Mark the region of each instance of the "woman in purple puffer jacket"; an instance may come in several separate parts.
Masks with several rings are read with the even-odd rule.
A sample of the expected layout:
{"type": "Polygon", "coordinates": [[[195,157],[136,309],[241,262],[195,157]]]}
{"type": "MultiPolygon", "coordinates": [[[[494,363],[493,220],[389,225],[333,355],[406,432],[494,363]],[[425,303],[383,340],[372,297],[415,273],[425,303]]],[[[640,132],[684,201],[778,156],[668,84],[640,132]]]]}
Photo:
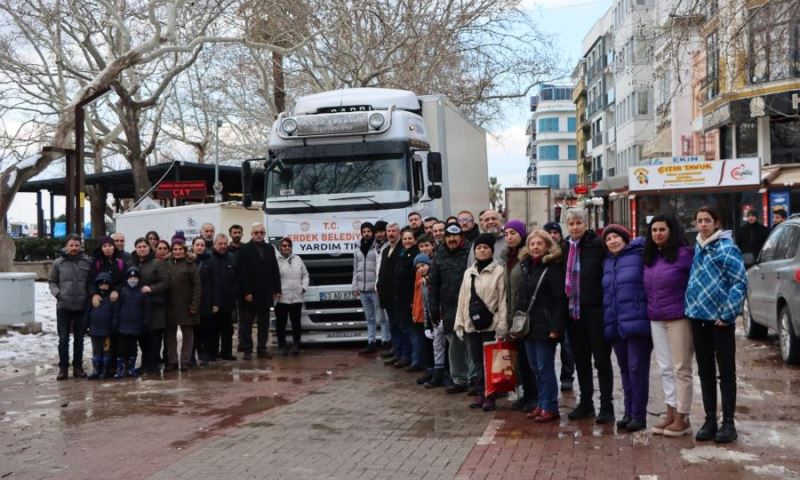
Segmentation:
{"type": "Polygon", "coordinates": [[[642,251],[645,241],[641,238],[631,239],[631,233],[621,225],[611,224],[603,230],[603,241],[607,254],[604,264],[602,277],[604,330],[605,339],[612,343],[620,370],[623,388],[625,412],[623,418],[617,422],[618,429],[635,432],[646,428],[646,412],[649,390],[649,370],[652,345],[649,321],[647,315],[647,304],[643,281],[643,270],[642,251]]]}
{"type": "Polygon", "coordinates": [[[665,419],[652,427],[653,433],[673,437],[680,437],[691,433],[689,417],[692,400],[692,377],[693,339],[690,321],[684,314],[684,300],[694,253],[686,242],[683,230],[673,216],[657,215],[651,221],[647,228],[644,254],[644,282],[656,362],[661,372],[663,389],[667,407],[665,419]]]}

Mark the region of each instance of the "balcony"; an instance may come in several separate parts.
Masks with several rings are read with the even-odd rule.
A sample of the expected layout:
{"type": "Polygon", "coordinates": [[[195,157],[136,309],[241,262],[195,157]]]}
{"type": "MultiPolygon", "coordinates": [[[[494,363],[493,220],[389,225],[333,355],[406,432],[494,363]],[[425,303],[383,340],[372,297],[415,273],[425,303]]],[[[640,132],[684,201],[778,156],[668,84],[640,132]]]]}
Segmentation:
{"type": "Polygon", "coordinates": [[[534,113],[537,109],[540,102],[540,99],[538,95],[536,96],[531,96],[530,99],[530,111],[534,113]]]}

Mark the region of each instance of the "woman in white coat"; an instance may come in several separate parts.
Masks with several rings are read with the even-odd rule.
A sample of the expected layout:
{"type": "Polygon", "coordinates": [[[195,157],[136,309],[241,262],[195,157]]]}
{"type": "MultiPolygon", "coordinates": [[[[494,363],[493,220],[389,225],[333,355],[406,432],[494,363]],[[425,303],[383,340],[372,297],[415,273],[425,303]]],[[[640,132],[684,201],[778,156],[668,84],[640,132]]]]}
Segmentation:
{"type": "Polygon", "coordinates": [[[286,237],[281,239],[277,259],[280,275],[282,292],[275,306],[277,339],[280,355],[286,356],[289,352],[286,346],[286,335],[287,319],[291,320],[293,343],[291,353],[297,356],[300,352],[300,343],[301,339],[300,320],[303,301],[303,296],[309,285],[309,277],[308,272],[301,258],[293,254],[292,247],[292,242],[290,238],[286,237]]]}

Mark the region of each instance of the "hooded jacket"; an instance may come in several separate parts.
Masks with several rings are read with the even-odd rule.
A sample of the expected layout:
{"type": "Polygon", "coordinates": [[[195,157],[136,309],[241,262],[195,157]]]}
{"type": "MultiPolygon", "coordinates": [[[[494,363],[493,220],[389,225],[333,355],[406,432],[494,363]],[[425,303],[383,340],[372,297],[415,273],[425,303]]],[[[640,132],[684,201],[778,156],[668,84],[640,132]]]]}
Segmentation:
{"type": "Polygon", "coordinates": [[[286,304],[292,304],[303,303],[303,293],[308,290],[309,284],[309,275],[306,267],[301,257],[293,254],[286,258],[279,254],[277,258],[280,274],[282,293],[277,303],[286,304]]]}
{"type": "MultiPolygon", "coordinates": [[[[111,301],[110,297],[111,289],[104,291],[97,288],[97,292],[101,298],[100,306],[94,307],[90,302],[88,315],[89,323],[89,335],[93,337],[110,337],[113,333],[113,321],[115,304],[111,301]]],[[[110,284],[112,280],[111,275],[103,272],[97,275],[94,282],[98,284],[102,281],[106,282],[110,284]]]]}
{"type": "Polygon", "coordinates": [[[122,334],[136,336],[142,335],[149,327],[151,316],[151,312],[150,295],[141,292],[141,287],[132,288],[125,283],[119,290],[119,298],[115,304],[115,308],[114,323],[116,332],[122,334]]]}
{"type": "Polygon", "coordinates": [[[454,332],[455,319],[458,306],[458,297],[462,281],[467,267],[468,252],[466,247],[461,246],[454,250],[450,250],[442,244],[433,260],[430,272],[428,285],[429,311],[433,322],[437,323],[440,319],[444,322],[443,327],[445,333],[449,334],[454,332]]]}
{"type": "Polygon", "coordinates": [[[482,299],[489,311],[493,313],[493,324],[482,332],[496,332],[498,336],[504,336],[508,332],[507,321],[507,307],[506,288],[504,276],[506,271],[497,261],[493,261],[479,272],[475,263],[465,271],[460,287],[458,299],[458,307],[455,320],[455,332],[461,337],[466,333],[476,332],[469,314],[469,306],[471,295],[471,289],[472,277],[475,276],[475,289],[478,296],[482,299]]]}
{"type": "Polygon", "coordinates": [[[606,340],[613,341],[634,337],[650,337],[650,324],[647,312],[647,302],[644,287],[643,261],[642,254],[645,239],[639,237],[630,241],[618,254],[614,255],[608,252],[605,260],[602,281],[604,332],[606,340]]]}
{"type": "Polygon", "coordinates": [[[82,253],[72,256],[61,250],[59,258],[55,260],[51,268],[48,281],[50,291],[57,301],[57,309],[62,309],[70,311],[85,311],[87,301],[90,288],[89,282],[91,266],[90,260],[82,253]]]}
{"type": "Polygon", "coordinates": [[[747,287],[747,280],[741,252],[731,239],[730,231],[719,230],[704,241],[698,235],[685,298],[685,314],[690,318],[703,321],[712,321],[721,320],[730,324],[734,324],[736,316],[742,312],[742,306],[747,287]]]}
{"type": "Polygon", "coordinates": [[[568,315],[566,295],[564,289],[564,279],[563,254],[560,249],[542,257],[541,261],[535,262],[525,247],[519,254],[520,261],[515,267],[515,274],[512,283],[515,292],[514,309],[526,312],[541,277],[544,276],[529,314],[529,339],[540,341],[548,340],[551,331],[563,335],[568,315]]]}
{"type": "Polygon", "coordinates": [[[690,247],[684,245],[679,247],[677,256],[674,262],[668,262],[660,252],[656,253],[653,265],[644,265],[644,284],[647,300],[648,318],[652,321],[658,321],[675,320],[684,318],[684,301],[693,257],[693,253],[690,247]]]}

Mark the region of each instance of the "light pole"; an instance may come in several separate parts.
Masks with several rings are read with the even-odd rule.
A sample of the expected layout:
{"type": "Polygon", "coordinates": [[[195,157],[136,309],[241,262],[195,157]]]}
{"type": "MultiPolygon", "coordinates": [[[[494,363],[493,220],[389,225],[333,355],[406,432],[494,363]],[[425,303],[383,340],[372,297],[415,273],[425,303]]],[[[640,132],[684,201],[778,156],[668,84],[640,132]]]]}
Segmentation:
{"type": "Polygon", "coordinates": [[[222,125],[222,121],[217,118],[215,125],[215,144],[216,142],[215,151],[215,180],[213,185],[214,195],[214,202],[218,203],[222,201],[222,194],[223,186],[219,179],[219,129],[222,125]]]}

